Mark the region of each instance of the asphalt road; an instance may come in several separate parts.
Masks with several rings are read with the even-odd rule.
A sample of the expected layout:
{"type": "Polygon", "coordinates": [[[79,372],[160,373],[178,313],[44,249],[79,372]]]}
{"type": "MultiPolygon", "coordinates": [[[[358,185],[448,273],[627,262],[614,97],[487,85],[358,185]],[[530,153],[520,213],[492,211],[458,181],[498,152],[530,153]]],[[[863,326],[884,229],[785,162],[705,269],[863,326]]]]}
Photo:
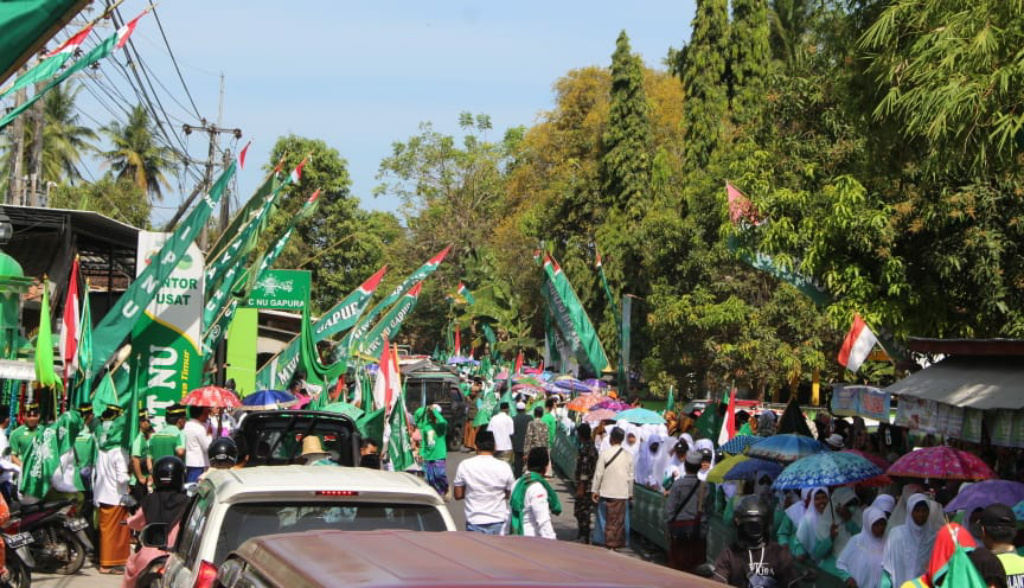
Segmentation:
{"type": "MultiPolygon", "coordinates": [[[[121,576],[100,575],[89,562],[77,575],[67,576],[33,574],[32,583],[33,588],[115,588],[121,586],[121,576]]],[[[553,518],[553,526],[559,540],[568,541],[575,541],[577,537],[577,525],[573,514],[574,496],[567,482],[557,477],[551,480],[553,486],[558,493],[563,509],[562,514],[553,518]]],[[[664,555],[656,550],[650,551],[643,550],[634,535],[633,542],[637,550],[623,549],[619,553],[658,563],[664,563],[664,555]]],[[[465,515],[463,503],[449,498],[447,506],[459,530],[465,529],[465,515]]],[[[471,453],[450,453],[447,462],[448,480],[453,480],[459,463],[474,455],[471,453]]]]}

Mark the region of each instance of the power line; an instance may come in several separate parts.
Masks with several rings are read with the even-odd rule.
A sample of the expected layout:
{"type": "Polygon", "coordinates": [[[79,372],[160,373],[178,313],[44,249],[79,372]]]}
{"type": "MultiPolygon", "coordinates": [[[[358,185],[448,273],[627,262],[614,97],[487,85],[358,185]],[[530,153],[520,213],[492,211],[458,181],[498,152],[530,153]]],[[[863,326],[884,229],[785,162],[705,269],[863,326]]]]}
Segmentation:
{"type": "Polygon", "coordinates": [[[155,6],[151,4],[153,14],[159,30],[173,64],[178,77],[187,96],[197,118],[203,119],[198,109],[177,63],[174,53],[169,43],[155,6]]]}

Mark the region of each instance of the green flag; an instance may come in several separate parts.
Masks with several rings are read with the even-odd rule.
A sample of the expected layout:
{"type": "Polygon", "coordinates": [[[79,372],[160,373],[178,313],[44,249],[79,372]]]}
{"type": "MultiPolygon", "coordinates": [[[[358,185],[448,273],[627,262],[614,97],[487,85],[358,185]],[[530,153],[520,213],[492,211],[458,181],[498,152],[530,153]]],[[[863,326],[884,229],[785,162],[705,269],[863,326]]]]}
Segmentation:
{"type": "Polygon", "coordinates": [[[98,372],[114,354],[140,318],[162,285],[170,275],[191,243],[199,234],[235,172],[236,165],[233,161],[217,180],[205,198],[201,199],[185,221],[177,227],[145,269],[121,296],[112,308],[107,312],[94,331],[94,345],[93,370],[98,372]]]}
{"type": "Polygon", "coordinates": [[[396,402],[389,417],[387,430],[388,452],[394,471],[401,472],[412,466],[415,462],[408,427],[405,403],[405,394],[403,389],[396,402]]]}
{"type": "Polygon", "coordinates": [[[543,265],[545,276],[543,292],[547,300],[549,307],[558,327],[577,359],[597,375],[601,374],[609,365],[607,357],[591,322],[577,296],[561,269],[551,256],[546,254],[543,265]]]}
{"type": "Polygon", "coordinates": [[[54,76],[81,45],[92,29],[91,24],[64,43],[61,47],[47,55],[47,57],[18,78],[6,89],[0,93],[0,100],[12,93],[40,82],[48,81],[54,76]]]}
{"type": "Polygon", "coordinates": [[[53,423],[39,426],[40,430],[35,437],[29,450],[24,458],[19,489],[22,493],[42,500],[50,489],[54,474],[61,471],[59,478],[64,484],[64,491],[68,491],[72,488],[80,488],[74,457],[74,441],[83,425],[82,417],[78,411],[67,411],[59,416],[53,423]]]}
{"type": "Polygon", "coordinates": [[[457,289],[457,293],[467,304],[471,305],[475,304],[475,299],[471,292],[468,288],[464,283],[460,282],[457,289]]]}
{"type": "Polygon", "coordinates": [[[319,394],[313,394],[316,398],[310,405],[310,409],[320,409],[327,404],[327,396],[331,388],[337,380],[347,369],[347,362],[343,361],[327,366],[323,365],[320,361],[318,349],[312,335],[312,326],[309,319],[308,306],[303,313],[299,363],[306,375],[306,388],[320,388],[319,394]]]}
{"type": "Polygon", "coordinates": [[[384,309],[390,306],[413,287],[435,271],[452,247],[448,246],[411,274],[387,296],[373,307],[366,315],[354,328],[349,337],[352,342],[360,342],[371,328],[371,324],[384,309]]]}
{"type": "Polygon", "coordinates": [[[674,410],[675,400],[674,393],[674,389],[671,385],[667,395],[665,408],[663,414],[674,410]]]}
{"type": "Polygon", "coordinates": [[[366,336],[362,343],[360,351],[370,357],[376,357],[380,355],[381,348],[386,342],[394,340],[401,327],[404,320],[414,309],[422,287],[421,281],[402,297],[366,336]]]}
{"type": "MultiPolygon", "coordinates": [[[[333,307],[316,321],[313,326],[313,339],[317,343],[335,334],[346,331],[354,326],[364,311],[388,267],[384,266],[340,302],[333,307]]],[[[269,361],[256,374],[256,389],[273,389],[284,390],[297,368],[301,345],[299,336],[292,339],[283,351],[269,361]]],[[[333,357],[336,362],[346,358],[347,354],[333,357]]]]}
{"type": "Polygon", "coordinates": [[[35,359],[35,368],[36,380],[41,387],[53,390],[63,390],[63,383],[54,368],[54,356],[48,288],[48,280],[44,279],[42,285],[42,297],[40,311],[40,321],[36,340],[35,359]]]}
{"type": "Polygon", "coordinates": [[[379,447],[383,446],[384,418],[385,409],[383,407],[364,414],[357,419],[357,428],[364,439],[371,439],[379,447]]]}
{"type": "Polygon", "coordinates": [[[109,55],[124,45],[135,28],[138,21],[149,9],[148,9],[133,20],[127,23],[112,35],[92,49],[68,68],[62,72],[47,85],[23,103],[10,111],[0,121],[0,129],[4,128],[23,112],[54,87],[76,73],[81,71],[109,55]]]}
{"type": "Polygon", "coordinates": [[[265,208],[267,198],[278,192],[280,167],[271,172],[242,209],[232,218],[227,227],[218,237],[209,250],[207,257],[207,263],[220,258],[224,253],[225,249],[234,244],[244,229],[254,222],[264,225],[269,219],[269,215],[262,212],[265,208]]]}

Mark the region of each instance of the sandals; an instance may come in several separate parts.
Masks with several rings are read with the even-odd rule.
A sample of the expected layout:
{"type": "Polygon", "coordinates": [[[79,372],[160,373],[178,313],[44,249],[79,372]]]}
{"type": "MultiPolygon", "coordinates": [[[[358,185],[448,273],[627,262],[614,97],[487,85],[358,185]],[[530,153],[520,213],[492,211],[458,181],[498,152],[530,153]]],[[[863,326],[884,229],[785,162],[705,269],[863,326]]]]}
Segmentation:
{"type": "Polygon", "coordinates": [[[98,568],[98,573],[106,575],[120,575],[124,574],[125,570],[125,566],[113,566],[115,567],[105,568],[102,567],[98,568]]]}

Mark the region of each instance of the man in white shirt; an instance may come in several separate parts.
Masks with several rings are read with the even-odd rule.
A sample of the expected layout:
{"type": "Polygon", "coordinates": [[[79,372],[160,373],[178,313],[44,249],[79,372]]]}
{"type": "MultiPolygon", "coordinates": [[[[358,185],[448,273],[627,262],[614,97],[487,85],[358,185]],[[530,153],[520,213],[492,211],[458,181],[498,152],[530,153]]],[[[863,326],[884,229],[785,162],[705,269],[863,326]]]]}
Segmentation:
{"type": "Polygon", "coordinates": [[[182,431],[185,442],[186,483],[195,483],[209,466],[208,448],[213,439],[208,426],[210,408],[193,406],[189,408],[190,419],[185,425],[182,431]]]}
{"type": "Polygon", "coordinates": [[[628,511],[628,504],[632,499],[635,474],[632,456],[622,445],[626,434],[620,427],[615,427],[609,436],[610,447],[600,453],[592,483],[592,501],[599,504],[598,517],[604,519],[604,545],[610,549],[617,549],[625,546],[628,539],[626,534],[628,511]]]}
{"type": "Polygon", "coordinates": [[[488,430],[494,435],[495,443],[495,457],[510,464],[511,465],[514,457],[512,441],[512,436],[514,432],[514,424],[512,419],[509,415],[509,404],[506,402],[501,402],[499,407],[500,411],[491,418],[488,425],[488,430]]]}
{"type": "Polygon", "coordinates": [[[93,475],[93,500],[99,511],[98,521],[99,543],[99,574],[121,574],[130,552],[130,533],[125,523],[129,512],[122,502],[129,492],[129,476],[127,452],[122,446],[124,431],[123,420],[114,420],[118,411],[108,407],[102,416],[103,420],[95,468],[93,475]]]}
{"type": "Polygon", "coordinates": [[[561,514],[561,505],[554,490],[543,476],[549,462],[547,447],[534,447],[527,456],[527,473],[516,482],[510,500],[509,521],[504,530],[505,534],[557,539],[552,522],[552,514],[561,514]]]}
{"type": "Polygon", "coordinates": [[[489,431],[480,431],[476,438],[477,456],[466,460],[459,465],[454,480],[454,496],[456,500],[465,500],[466,531],[478,532],[490,535],[500,535],[507,517],[506,502],[515,481],[510,466],[494,457],[495,443],[494,435],[489,431]]]}

